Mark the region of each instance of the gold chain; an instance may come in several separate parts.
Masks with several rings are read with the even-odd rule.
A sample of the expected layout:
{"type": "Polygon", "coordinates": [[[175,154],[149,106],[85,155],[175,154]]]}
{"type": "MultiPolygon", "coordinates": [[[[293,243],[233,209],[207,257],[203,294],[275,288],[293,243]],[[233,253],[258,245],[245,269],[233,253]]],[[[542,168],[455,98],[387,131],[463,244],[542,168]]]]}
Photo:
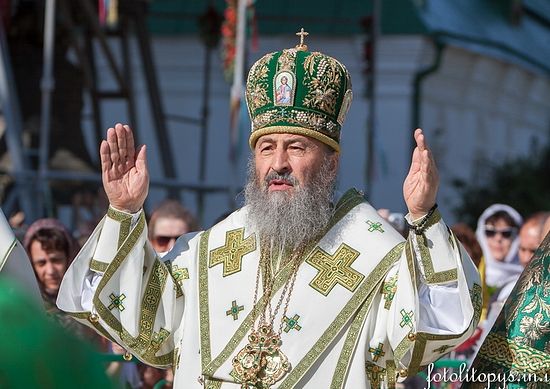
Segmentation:
{"type": "MultiPolygon", "coordinates": [[[[295,250],[288,261],[284,265],[293,262],[292,274],[289,279],[285,284],[274,310],[272,309],[271,300],[275,278],[271,271],[271,266],[270,257],[267,253],[266,245],[261,245],[260,256],[256,278],[253,306],[254,311],[257,307],[259,286],[262,266],[264,269],[264,276],[262,280],[262,285],[264,294],[265,302],[263,306],[260,318],[254,328],[266,324],[273,328],[276,317],[284,301],[283,318],[286,315],[294,285],[296,278],[299,265],[299,259],[304,250],[299,249],[295,250]]],[[[281,335],[284,322],[282,318],[278,334],[281,335]]],[[[256,317],[256,312],[253,312],[253,316],[256,317]]]]}

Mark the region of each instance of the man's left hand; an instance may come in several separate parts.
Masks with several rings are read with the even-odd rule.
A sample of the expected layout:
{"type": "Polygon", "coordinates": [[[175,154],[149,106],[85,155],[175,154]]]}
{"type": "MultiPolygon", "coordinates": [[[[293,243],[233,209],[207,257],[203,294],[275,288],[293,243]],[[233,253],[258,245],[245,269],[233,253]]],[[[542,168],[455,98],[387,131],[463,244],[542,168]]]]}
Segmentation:
{"type": "Polygon", "coordinates": [[[439,183],[439,178],[437,168],[431,152],[427,146],[422,129],[416,129],[414,135],[416,146],[413,152],[411,167],[403,185],[403,192],[405,201],[412,219],[415,220],[427,214],[430,209],[434,206],[437,194],[439,183]]]}

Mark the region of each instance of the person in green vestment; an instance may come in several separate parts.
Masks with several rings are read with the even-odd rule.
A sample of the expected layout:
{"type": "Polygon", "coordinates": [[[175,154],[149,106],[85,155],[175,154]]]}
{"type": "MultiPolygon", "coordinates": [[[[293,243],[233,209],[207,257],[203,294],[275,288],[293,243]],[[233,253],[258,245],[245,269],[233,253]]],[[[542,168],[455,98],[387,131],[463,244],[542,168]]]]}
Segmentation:
{"type": "Polygon", "coordinates": [[[105,374],[105,368],[100,355],[88,344],[78,339],[47,316],[36,301],[32,301],[29,295],[23,291],[21,286],[8,279],[0,279],[0,388],[11,389],[28,389],[32,388],[49,389],[82,389],[113,388],[112,384],[105,374]]]}
{"type": "Polygon", "coordinates": [[[481,346],[466,376],[463,377],[462,389],[497,388],[550,388],[550,235],[548,233],[517,282],[493,326],[481,346]],[[488,383],[490,377],[494,382],[488,383]]]}

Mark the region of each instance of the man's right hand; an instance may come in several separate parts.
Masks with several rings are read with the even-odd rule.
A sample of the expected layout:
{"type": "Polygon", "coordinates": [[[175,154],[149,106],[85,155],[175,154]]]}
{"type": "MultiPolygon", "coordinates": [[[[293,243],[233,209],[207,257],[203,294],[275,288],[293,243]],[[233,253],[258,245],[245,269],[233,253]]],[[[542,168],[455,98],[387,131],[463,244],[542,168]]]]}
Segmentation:
{"type": "Polygon", "coordinates": [[[146,148],[144,144],[139,150],[135,150],[133,133],[129,126],[118,123],[114,128],[109,128],[107,132],[107,140],[103,140],[100,147],[100,153],[102,169],[102,178],[105,191],[111,205],[119,210],[131,213],[139,211],[143,206],[146,197],[148,193],[149,183],[149,177],[146,158],[146,148]]]}

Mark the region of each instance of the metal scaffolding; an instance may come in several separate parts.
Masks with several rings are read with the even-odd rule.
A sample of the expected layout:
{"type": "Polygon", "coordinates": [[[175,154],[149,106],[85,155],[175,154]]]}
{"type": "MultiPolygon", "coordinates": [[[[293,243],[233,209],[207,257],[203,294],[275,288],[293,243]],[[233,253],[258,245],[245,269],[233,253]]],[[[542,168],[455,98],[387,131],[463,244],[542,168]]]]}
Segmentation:
{"type": "Polygon", "coordinates": [[[89,93],[95,138],[98,144],[103,135],[101,101],[117,99],[126,102],[128,118],[138,138],[142,129],[136,119],[136,110],[133,92],[133,77],[130,56],[130,35],[135,36],[144,73],[156,140],[161,150],[163,177],[151,179],[151,186],[165,188],[170,197],[178,197],[182,190],[196,193],[199,217],[203,215],[204,195],[211,193],[231,193],[228,187],[203,185],[205,179],[206,147],[201,147],[199,158],[199,184],[190,184],[177,180],[167,127],[167,120],[195,124],[201,131],[201,145],[206,142],[208,129],[211,47],[205,46],[203,106],[200,118],[192,118],[179,115],[165,115],[150,46],[150,37],[146,26],[147,0],[119,0],[119,21],[117,27],[106,30],[101,25],[92,2],[88,0],[47,0],[45,4],[44,25],[43,70],[41,84],[41,112],[39,145],[38,150],[28,150],[23,145],[22,138],[23,132],[21,116],[10,66],[10,60],[3,28],[0,24],[0,106],[6,121],[6,141],[13,167],[11,174],[15,186],[3,203],[3,207],[6,214],[17,207],[24,211],[30,221],[53,213],[54,206],[51,193],[51,181],[72,181],[100,185],[101,175],[65,170],[52,170],[49,165],[50,158],[52,93],[55,87],[53,72],[54,67],[55,29],[61,24],[69,33],[70,45],[76,55],[83,74],[85,90],[89,93]],[[96,61],[99,54],[105,58],[116,85],[115,89],[101,90],[96,72],[96,61]],[[110,44],[114,39],[119,42],[122,55],[121,65],[117,64],[110,44]],[[38,166],[33,166],[29,157],[33,153],[38,155],[38,166]],[[76,21],[74,15],[80,15],[76,21]]]}

